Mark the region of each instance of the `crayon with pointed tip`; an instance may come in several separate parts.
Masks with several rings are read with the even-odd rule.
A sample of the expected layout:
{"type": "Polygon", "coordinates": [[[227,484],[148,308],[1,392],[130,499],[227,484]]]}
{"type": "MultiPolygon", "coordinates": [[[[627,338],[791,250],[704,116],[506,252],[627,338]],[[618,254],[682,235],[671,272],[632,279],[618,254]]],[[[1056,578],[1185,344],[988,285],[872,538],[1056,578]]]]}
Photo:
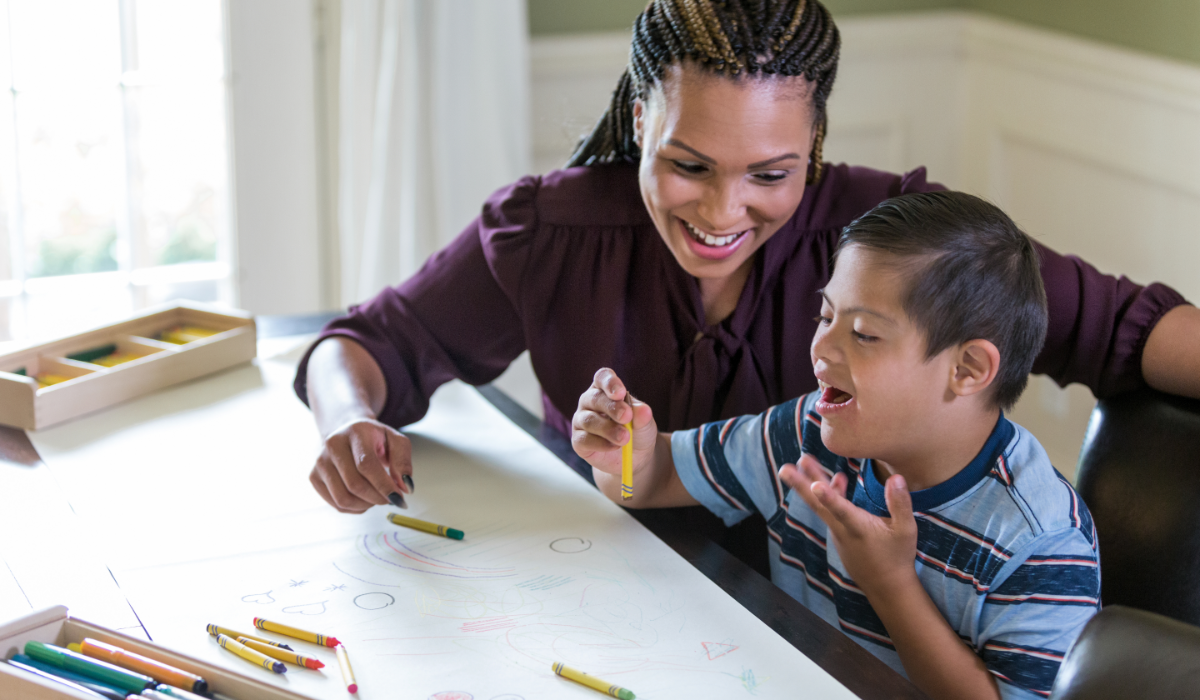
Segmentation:
{"type": "Polygon", "coordinates": [[[293,650],[291,646],[261,637],[233,630],[209,623],[206,628],[210,635],[215,637],[219,634],[224,634],[235,640],[240,637],[245,637],[252,640],[291,651],[293,650]]]}
{"type": "Polygon", "coordinates": [[[282,662],[274,660],[257,651],[249,648],[237,641],[221,633],[217,638],[218,644],[223,648],[254,664],[281,674],[286,672],[286,667],[282,662]]]}
{"type": "Polygon", "coordinates": [[[336,638],[285,625],[260,618],[254,617],[252,622],[257,628],[332,648],[340,643],[336,638]]]}
{"type": "Polygon", "coordinates": [[[566,666],[560,662],[554,662],[551,667],[555,674],[591,688],[600,692],[621,700],[635,700],[636,696],[631,690],[606,682],[582,672],[566,666]]]}
{"type": "Polygon", "coordinates": [[[283,650],[273,646],[260,643],[246,637],[240,637],[236,640],[248,647],[273,658],[314,670],[318,670],[324,667],[323,663],[316,659],[303,656],[295,652],[283,650]]]}

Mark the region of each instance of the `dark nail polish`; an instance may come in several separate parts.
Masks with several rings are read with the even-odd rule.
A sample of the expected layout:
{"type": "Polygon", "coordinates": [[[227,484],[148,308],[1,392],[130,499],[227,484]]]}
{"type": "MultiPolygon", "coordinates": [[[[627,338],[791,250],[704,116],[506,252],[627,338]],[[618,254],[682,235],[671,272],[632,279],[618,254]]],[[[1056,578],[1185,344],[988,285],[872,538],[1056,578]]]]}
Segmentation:
{"type": "Polygon", "coordinates": [[[411,495],[414,491],[414,484],[411,475],[406,474],[402,476],[402,480],[408,489],[408,490],[411,495]]]}
{"type": "Polygon", "coordinates": [[[406,503],[402,495],[398,492],[394,492],[389,494],[387,498],[394,506],[401,508],[407,508],[406,503]]]}

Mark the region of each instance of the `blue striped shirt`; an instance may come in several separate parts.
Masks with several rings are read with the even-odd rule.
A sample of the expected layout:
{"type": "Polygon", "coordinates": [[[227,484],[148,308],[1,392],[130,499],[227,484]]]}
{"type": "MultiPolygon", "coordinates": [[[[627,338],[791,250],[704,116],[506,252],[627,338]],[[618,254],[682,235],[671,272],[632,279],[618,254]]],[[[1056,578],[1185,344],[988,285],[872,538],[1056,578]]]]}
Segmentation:
{"type": "MultiPolygon", "coordinates": [[[[1053,468],[1045,451],[1030,432],[1001,416],[981,452],[955,476],[941,484],[911,494],[918,530],[917,556],[913,564],[921,583],[952,628],[985,662],[1004,698],[1048,697],[1063,656],[1099,606],[1100,576],[1095,530],[1088,510],[1069,483],[1053,468]]],[[[672,451],[678,473],[690,494],[730,525],[757,509],[767,520],[773,582],[902,674],[904,669],[885,628],[865,596],[847,574],[835,548],[827,547],[826,526],[777,476],[782,465],[797,462],[802,452],[814,455],[831,474],[840,470],[849,476],[849,495],[857,506],[877,515],[887,517],[883,485],[876,477],[870,461],[842,458],[825,449],[820,436],[821,417],[813,409],[818,392],[772,408],[760,415],[736,418],[673,434],[672,451]]]]}

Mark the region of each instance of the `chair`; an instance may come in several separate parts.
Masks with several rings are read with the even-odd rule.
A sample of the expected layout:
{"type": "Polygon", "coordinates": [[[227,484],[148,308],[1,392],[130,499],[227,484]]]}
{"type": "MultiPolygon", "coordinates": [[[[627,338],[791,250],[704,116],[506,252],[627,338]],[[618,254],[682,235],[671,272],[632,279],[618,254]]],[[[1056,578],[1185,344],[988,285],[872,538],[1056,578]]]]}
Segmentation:
{"type": "Polygon", "coordinates": [[[1062,663],[1049,700],[1127,700],[1145,698],[1181,699],[1200,698],[1200,629],[1159,615],[1122,606],[1105,607],[1088,623],[1062,663]]]}
{"type": "Polygon", "coordinates": [[[1103,605],[1122,605],[1158,613],[1194,625],[1200,625],[1200,401],[1176,397],[1146,389],[1100,401],[1092,413],[1077,472],[1077,488],[1094,518],[1100,545],[1103,605]]]}

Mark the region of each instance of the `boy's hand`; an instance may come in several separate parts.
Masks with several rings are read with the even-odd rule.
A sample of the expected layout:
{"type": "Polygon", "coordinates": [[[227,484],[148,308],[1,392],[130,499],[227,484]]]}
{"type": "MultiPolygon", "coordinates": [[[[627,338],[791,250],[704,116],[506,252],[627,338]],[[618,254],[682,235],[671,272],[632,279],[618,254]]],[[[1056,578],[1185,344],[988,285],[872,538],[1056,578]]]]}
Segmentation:
{"type": "Polygon", "coordinates": [[[632,438],[623,424],[633,421],[633,466],[635,474],[652,462],[658,433],[651,409],[648,405],[630,397],[632,404],[626,402],[628,391],[612,369],[602,368],[596,372],[592,386],[582,394],[572,421],[572,445],[578,455],[599,471],[620,476],[621,470],[621,447],[632,438]]]}
{"type": "Polygon", "coordinates": [[[916,556],[917,528],[912,509],[912,502],[904,478],[899,475],[892,475],[885,484],[885,495],[890,518],[875,516],[856,506],[844,496],[847,483],[846,474],[838,473],[830,481],[814,456],[803,454],[798,465],[785,465],[780,472],[780,478],[795,490],[823,521],[848,573],[869,597],[882,586],[888,586],[915,576],[914,563],[916,556]]]}

